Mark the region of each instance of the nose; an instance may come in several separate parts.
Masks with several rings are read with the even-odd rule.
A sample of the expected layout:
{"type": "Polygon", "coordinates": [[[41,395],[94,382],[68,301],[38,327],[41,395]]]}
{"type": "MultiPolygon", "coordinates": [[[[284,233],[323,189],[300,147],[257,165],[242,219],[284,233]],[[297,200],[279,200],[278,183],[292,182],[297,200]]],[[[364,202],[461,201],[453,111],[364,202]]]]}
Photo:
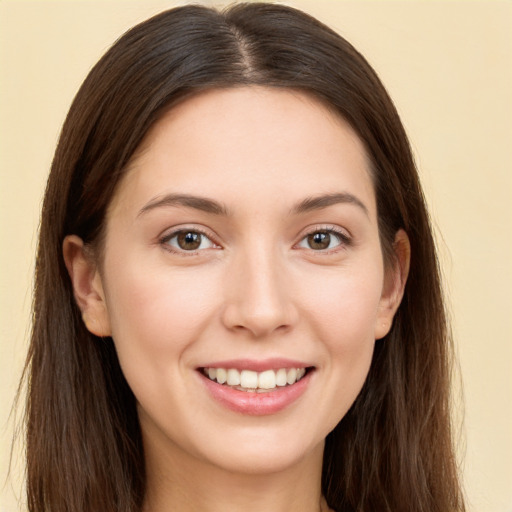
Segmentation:
{"type": "Polygon", "coordinates": [[[287,275],[285,262],[276,254],[261,248],[249,254],[245,253],[239,256],[230,267],[226,279],[226,293],[222,319],[225,326],[230,330],[245,333],[256,339],[260,339],[279,331],[285,332],[291,329],[298,320],[298,312],[293,299],[292,283],[287,275]]]}

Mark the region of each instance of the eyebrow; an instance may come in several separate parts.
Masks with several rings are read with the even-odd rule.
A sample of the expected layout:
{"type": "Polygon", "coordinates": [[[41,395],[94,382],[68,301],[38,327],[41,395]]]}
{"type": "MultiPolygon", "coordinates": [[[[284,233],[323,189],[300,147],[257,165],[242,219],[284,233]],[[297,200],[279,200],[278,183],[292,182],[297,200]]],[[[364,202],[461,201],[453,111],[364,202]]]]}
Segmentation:
{"type": "Polygon", "coordinates": [[[340,193],[334,193],[308,197],[302,201],[292,209],[292,213],[299,214],[321,209],[337,204],[352,204],[362,209],[367,216],[369,216],[368,209],[362,201],[352,194],[344,192],[340,193]]]}
{"type": "MultiPolygon", "coordinates": [[[[157,208],[164,207],[184,206],[202,211],[211,214],[223,216],[229,216],[229,212],[226,206],[219,202],[209,198],[187,194],[167,194],[166,196],[155,198],[148,202],[139,212],[137,217],[157,208]]],[[[362,209],[367,216],[369,216],[368,210],[364,203],[355,196],[349,193],[344,192],[340,193],[333,193],[309,197],[300,202],[292,208],[291,214],[301,214],[325,208],[337,204],[352,204],[357,206],[362,209]]]]}
{"type": "Polygon", "coordinates": [[[217,215],[228,216],[228,210],[224,205],[214,200],[208,198],[196,196],[188,194],[169,194],[162,197],[158,197],[153,199],[140,210],[137,216],[139,216],[157,208],[162,207],[183,206],[199,210],[208,213],[217,215]]]}

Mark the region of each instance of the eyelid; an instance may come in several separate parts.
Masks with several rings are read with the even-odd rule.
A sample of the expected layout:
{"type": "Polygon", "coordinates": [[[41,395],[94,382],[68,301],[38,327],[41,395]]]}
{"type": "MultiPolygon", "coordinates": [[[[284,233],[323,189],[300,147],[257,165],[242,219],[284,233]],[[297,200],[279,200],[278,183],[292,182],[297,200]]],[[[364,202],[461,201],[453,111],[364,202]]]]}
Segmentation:
{"type": "Polygon", "coordinates": [[[198,226],[182,225],[184,226],[176,226],[167,230],[163,234],[158,237],[159,244],[164,247],[164,249],[174,254],[182,256],[192,256],[209,249],[221,249],[222,247],[215,236],[210,231],[198,226]],[[199,249],[188,251],[177,248],[168,243],[171,239],[184,232],[192,232],[197,233],[207,238],[214,246],[206,249],[199,249]]]}
{"type": "Polygon", "coordinates": [[[335,225],[322,225],[310,226],[303,230],[297,242],[294,247],[298,247],[309,235],[319,232],[326,232],[335,235],[341,242],[335,247],[330,249],[318,250],[308,248],[303,248],[313,253],[325,255],[345,249],[352,244],[353,240],[351,235],[348,230],[335,225]]]}

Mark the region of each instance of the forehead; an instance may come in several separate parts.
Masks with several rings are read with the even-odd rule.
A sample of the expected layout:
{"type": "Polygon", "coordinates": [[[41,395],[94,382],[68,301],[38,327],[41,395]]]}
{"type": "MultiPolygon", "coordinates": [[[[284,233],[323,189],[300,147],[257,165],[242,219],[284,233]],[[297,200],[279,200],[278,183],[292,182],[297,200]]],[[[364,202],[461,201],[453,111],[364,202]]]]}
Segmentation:
{"type": "Polygon", "coordinates": [[[210,90],[190,97],[167,111],[148,133],[130,163],[112,202],[111,210],[119,203],[146,201],[161,194],[178,192],[220,196],[227,201],[238,200],[245,195],[247,200],[257,198],[259,202],[270,195],[284,204],[299,200],[305,195],[339,192],[343,189],[363,195],[370,211],[376,209],[368,162],[363,144],[349,124],[311,95],[295,90],[254,87],[210,90]]]}

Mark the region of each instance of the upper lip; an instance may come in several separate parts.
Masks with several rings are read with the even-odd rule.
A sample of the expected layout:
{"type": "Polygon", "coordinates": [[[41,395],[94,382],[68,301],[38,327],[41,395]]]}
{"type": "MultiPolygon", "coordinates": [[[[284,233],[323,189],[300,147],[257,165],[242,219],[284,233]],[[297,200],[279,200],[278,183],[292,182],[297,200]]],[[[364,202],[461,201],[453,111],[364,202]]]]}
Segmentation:
{"type": "Polygon", "coordinates": [[[222,368],[227,369],[250,370],[258,372],[262,372],[271,369],[275,370],[283,368],[305,368],[312,367],[313,365],[303,361],[294,360],[286,358],[272,358],[263,360],[245,359],[233,359],[206,363],[198,367],[198,369],[205,368],[222,368]]]}

